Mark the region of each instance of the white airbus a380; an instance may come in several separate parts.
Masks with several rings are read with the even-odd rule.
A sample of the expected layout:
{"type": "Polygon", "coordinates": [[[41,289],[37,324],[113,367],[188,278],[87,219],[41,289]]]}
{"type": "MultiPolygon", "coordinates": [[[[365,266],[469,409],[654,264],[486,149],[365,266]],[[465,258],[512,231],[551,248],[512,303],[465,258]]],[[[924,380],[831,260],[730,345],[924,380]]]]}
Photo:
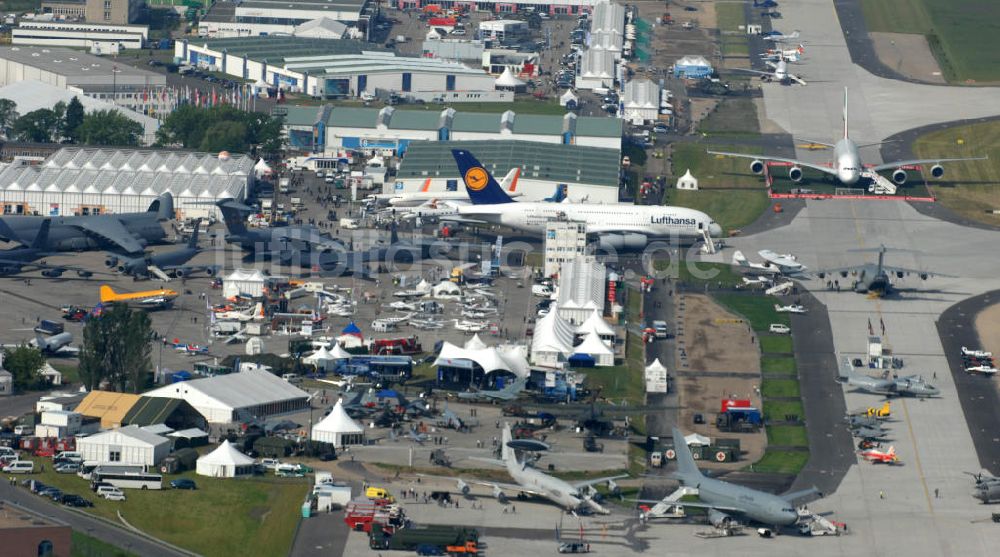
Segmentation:
{"type": "MultiPolygon", "coordinates": [[[[757,174],[763,174],[765,167],[765,161],[771,161],[787,163],[792,165],[789,169],[789,178],[797,183],[803,179],[803,167],[813,169],[834,176],[843,184],[849,186],[856,184],[861,178],[866,169],[862,162],[859,149],[865,147],[881,145],[883,142],[859,145],[849,138],[847,89],[845,87],[843,114],[843,136],[836,144],[831,144],[814,141],[813,143],[833,148],[833,164],[816,164],[795,159],[738,153],[711,151],[707,152],[711,154],[751,159],[751,171],[757,174]]],[[[975,160],[983,160],[987,157],[974,157],[970,158],[943,158],[894,161],[868,167],[868,171],[875,173],[892,169],[891,179],[898,185],[903,185],[908,178],[904,167],[927,164],[931,164],[930,173],[934,178],[941,178],[945,172],[940,163],[975,160]]]]}

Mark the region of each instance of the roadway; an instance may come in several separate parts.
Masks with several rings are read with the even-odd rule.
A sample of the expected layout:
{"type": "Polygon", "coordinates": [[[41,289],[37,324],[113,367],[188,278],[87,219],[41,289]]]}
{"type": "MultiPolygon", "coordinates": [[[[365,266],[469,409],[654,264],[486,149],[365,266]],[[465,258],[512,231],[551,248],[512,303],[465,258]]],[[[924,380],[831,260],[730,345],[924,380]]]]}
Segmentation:
{"type": "MultiPolygon", "coordinates": [[[[195,554],[168,545],[153,538],[137,534],[122,527],[115,526],[103,520],[95,518],[80,511],[72,510],[30,493],[28,489],[20,486],[20,482],[28,476],[18,476],[18,487],[11,487],[7,481],[0,482],[0,498],[12,501],[34,512],[57,519],[69,525],[75,530],[106,542],[127,552],[145,557],[188,557],[195,554]]],[[[181,508],[177,512],[184,512],[181,508]]]]}

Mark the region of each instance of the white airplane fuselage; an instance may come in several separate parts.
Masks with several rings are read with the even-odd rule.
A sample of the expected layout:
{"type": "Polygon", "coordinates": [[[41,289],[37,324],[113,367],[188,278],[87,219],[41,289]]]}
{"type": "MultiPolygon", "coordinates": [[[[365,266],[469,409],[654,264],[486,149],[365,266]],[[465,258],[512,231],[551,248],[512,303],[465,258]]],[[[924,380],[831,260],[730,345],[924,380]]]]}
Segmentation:
{"type": "Polygon", "coordinates": [[[645,206],[610,204],[586,204],[530,202],[519,202],[502,204],[461,206],[456,209],[459,215],[480,218],[489,222],[536,234],[543,234],[547,223],[561,218],[571,221],[586,222],[587,233],[610,233],[616,231],[639,234],[652,238],[701,239],[703,229],[716,238],[722,234],[721,227],[703,212],[679,207],[645,206]]]}
{"type": "Polygon", "coordinates": [[[844,185],[853,185],[859,181],[863,167],[857,145],[854,141],[847,137],[839,140],[834,147],[834,163],[837,177],[844,185]]]}
{"type": "Polygon", "coordinates": [[[573,486],[561,479],[547,475],[534,468],[528,467],[523,467],[515,460],[507,461],[507,470],[516,483],[528,490],[543,494],[548,499],[567,510],[576,511],[585,501],[577,496],[577,491],[573,486]]]}

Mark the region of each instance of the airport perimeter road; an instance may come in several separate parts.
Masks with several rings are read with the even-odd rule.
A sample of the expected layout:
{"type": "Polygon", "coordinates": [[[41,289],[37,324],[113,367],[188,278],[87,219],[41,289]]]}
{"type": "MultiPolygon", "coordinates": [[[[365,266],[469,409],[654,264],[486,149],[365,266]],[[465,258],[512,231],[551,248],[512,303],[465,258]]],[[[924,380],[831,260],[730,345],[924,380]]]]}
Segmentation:
{"type": "MultiPolygon", "coordinates": [[[[938,329],[947,360],[961,401],[963,411],[978,454],[980,466],[996,476],[1000,476],[1000,444],[997,437],[997,432],[1000,425],[1000,396],[994,383],[996,379],[965,373],[960,350],[964,346],[975,349],[980,347],[980,340],[975,327],[975,320],[980,310],[1000,301],[1000,292],[993,291],[982,295],[967,299],[951,307],[942,314],[938,321],[938,329]]],[[[967,470],[974,473],[979,470],[967,470]]]]}
{"type": "MultiPolygon", "coordinates": [[[[766,248],[795,254],[813,271],[875,261],[873,254],[850,251],[882,245],[915,251],[887,254],[886,264],[960,275],[956,278],[932,278],[925,282],[914,276],[896,280],[902,291],[891,299],[873,299],[848,291],[832,292],[818,279],[803,282],[828,310],[835,357],[864,355],[870,326],[906,362],[899,375],[921,375],[941,389],[942,397],[928,400],[894,399],[889,429],[902,466],[884,466],[861,463],[851,467],[836,493],[810,505],[815,511],[832,511],[835,519],[848,523],[852,535],[838,538],[834,543],[841,552],[872,554],[984,554],[1000,541],[1000,530],[979,522],[990,513],[970,496],[970,479],[962,472],[980,468],[973,437],[961,408],[961,393],[951,375],[936,323],[942,312],[961,300],[1000,287],[995,260],[981,255],[994,252],[999,233],[962,227],[921,215],[905,202],[809,201],[790,225],[759,234],[730,239],[731,244],[747,253],[766,248]]],[[[845,390],[846,409],[857,410],[882,403],[880,396],[845,390]]],[[[802,377],[805,396],[814,388],[813,381],[829,382],[830,369],[818,378],[807,372],[802,377]]],[[[725,261],[733,255],[729,248],[714,258],[725,261]]]]}
{"type": "MultiPolygon", "coordinates": [[[[805,86],[784,86],[775,83],[763,84],[766,117],[797,138],[829,141],[839,138],[842,128],[842,109],[844,86],[850,89],[851,136],[861,143],[879,141],[889,136],[921,125],[1000,114],[1000,89],[987,87],[975,88],[919,84],[879,77],[852,62],[850,53],[833,2],[826,0],[802,0],[794,2],[782,2],[780,10],[784,17],[774,25],[784,32],[799,30],[808,52],[795,69],[810,83],[805,86]]],[[[829,152],[810,152],[800,149],[798,156],[807,161],[828,162],[829,152]]],[[[877,149],[872,149],[862,153],[870,164],[878,158],[877,149]]]]}
{"type": "MultiPolygon", "coordinates": [[[[70,525],[73,529],[99,539],[131,553],[145,557],[189,557],[196,554],[172,548],[125,529],[114,526],[81,512],[70,510],[30,493],[28,489],[20,486],[12,487],[5,481],[0,483],[0,499],[8,499],[34,512],[55,518],[70,525]]],[[[26,476],[18,476],[19,483],[26,476]]]]}

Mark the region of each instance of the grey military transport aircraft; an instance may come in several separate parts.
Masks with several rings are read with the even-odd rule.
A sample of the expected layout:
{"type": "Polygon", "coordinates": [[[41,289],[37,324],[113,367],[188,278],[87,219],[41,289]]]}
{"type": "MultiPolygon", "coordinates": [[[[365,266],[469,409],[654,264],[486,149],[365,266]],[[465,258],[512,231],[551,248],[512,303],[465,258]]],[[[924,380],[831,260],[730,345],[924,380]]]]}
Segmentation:
{"type": "Polygon", "coordinates": [[[920,398],[934,397],[940,394],[939,389],[925,381],[921,376],[915,375],[900,377],[889,376],[877,377],[854,371],[850,359],[845,357],[842,361],[838,381],[865,392],[886,396],[910,396],[920,398]]]}

